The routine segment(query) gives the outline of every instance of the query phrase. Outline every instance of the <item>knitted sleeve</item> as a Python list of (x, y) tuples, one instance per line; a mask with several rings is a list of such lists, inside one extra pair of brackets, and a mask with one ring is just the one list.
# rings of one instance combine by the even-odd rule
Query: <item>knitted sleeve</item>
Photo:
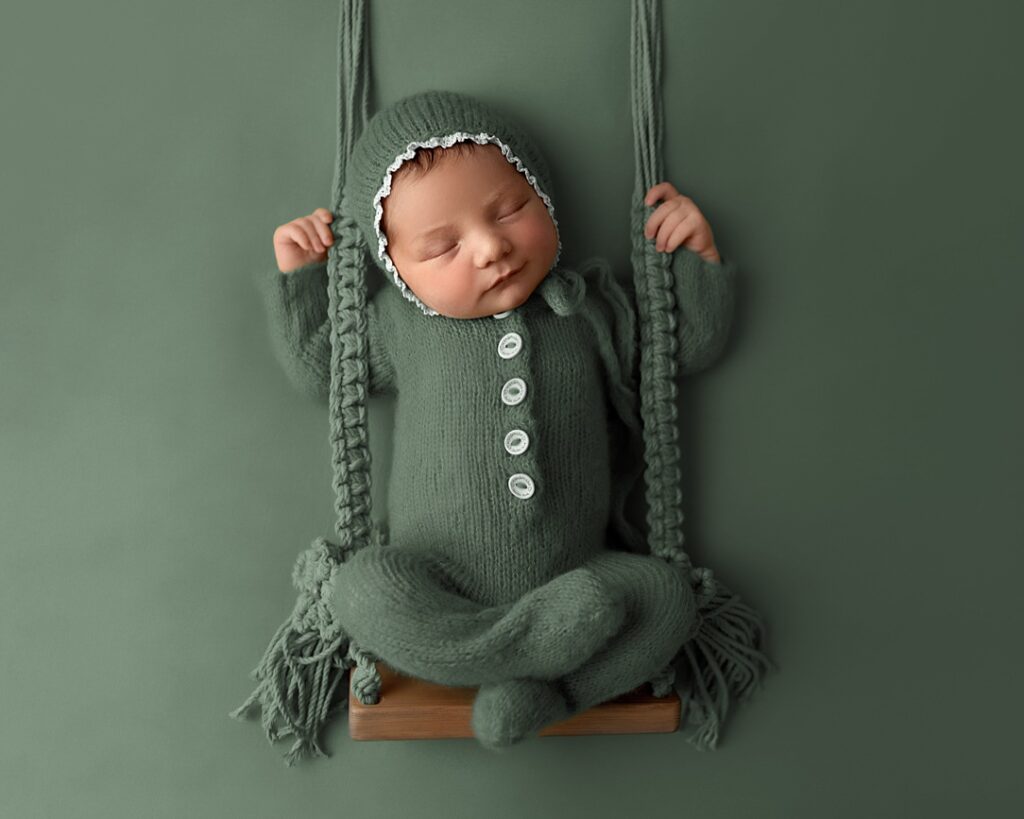
[[(736, 286), (736, 266), (732, 261), (710, 262), (690, 250), (681, 247), (673, 253), (669, 268), (672, 273), (673, 294), (676, 298), (677, 333), (676, 338), (679, 343), (679, 375), (688, 376), (706, 369), (721, 355), (731, 329)], [(636, 293), (632, 277), (615, 280), (626, 290), (631, 304), (636, 306)]]
[[(673, 253), (670, 265), (676, 308), (680, 366), (679, 375), (690, 375), (704, 370), (719, 358), (729, 337), (733, 318), (737, 269), (733, 261), (724, 259), (718, 263), (710, 262), (691, 250), (681, 247)], [(634, 285), (632, 278), (618, 281), (627, 289), (632, 304), (636, 305)]]
[[(329, 396), (331, 358), (327, 261), (312, 263), (287, 273), (274, 270), (259, 282), (260, 288), (267, 314), (274, 353), (293, 385), (305, 394), (326, 404)], [(395, 372), (386, 345), (389, 335), (381, 325), (387, 319), (382, 314), (378, 298), (374, 297), (367, 302), (369, 389), (371, 395), (397, 392)]]
[(673, 254), (670, 266), (679, 321), (678, 338), (680, 349), (680, 374), (687, 375), (702, 371), (719, 358), (729, 337), (734, 313), (736, 266), (732, 261), (723, 258), (721, 262), (710, 262), (691, 250), (680, 247)]

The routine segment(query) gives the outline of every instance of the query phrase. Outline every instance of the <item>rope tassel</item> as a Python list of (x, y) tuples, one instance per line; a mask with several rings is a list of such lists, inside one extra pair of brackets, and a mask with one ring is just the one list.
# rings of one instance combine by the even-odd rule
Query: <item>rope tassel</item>
[(343, 559), (341, 549), (323, 538), (317, 538), (309, 549), (299, 555), (291, 576), (299, 594), (291, 615), (277, 630), (258, 665), (249, 675), (257, 682), (257, 687), (242, 705), (229, 714), (233, 719), (244, 720), (256, 704), (262, 711), (262, 724), (270, 744), (289, 735), (297, 739), (285, 758), (289, 767), (304, 756), (326, 756), (318, 742), (320, 730), (334, 712), (332, 705), (343, 706), (347, 700), (345, 693), (333, 704), (335, 693), (347, 669), (356, 663), (351, 658), (349, 637), (336, 624), (332, 613), (322, 596), (323, 585)]
[(686, 656), (691, 674), (684, 687), (689, 689), (687, 700), (695, 710), (686, 718), (698, 726), (688, 741), (700, 750), (712, 750), (716, 748), (721, 726), (727, 715), (731, 698), (739, 702), (747, 701), (761, 688), (764, 675), (777, 667), (761, 650), (764, 637), (764, 624), (759, 614), (717, 580), (709, 569), (697, 569), (691, 574), (697, 584), (699, 627), (695, 636), (682, 647), (677, 657)]

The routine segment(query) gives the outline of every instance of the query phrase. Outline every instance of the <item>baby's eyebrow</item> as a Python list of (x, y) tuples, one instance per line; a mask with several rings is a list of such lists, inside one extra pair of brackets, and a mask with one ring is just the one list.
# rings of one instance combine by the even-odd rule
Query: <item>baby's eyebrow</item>
[[(504, 184), (500, 187), (490, 196), (484, 202), (485, 206), (489, 206), (493, 204), (509, 193), (513, 191), (519, 186), (514, 182)], [(416, 237), (415, 241), (420, 242), (446, 230), (450, 228), (451, 224), (446, 223), (431, 228), (423, 232)]]

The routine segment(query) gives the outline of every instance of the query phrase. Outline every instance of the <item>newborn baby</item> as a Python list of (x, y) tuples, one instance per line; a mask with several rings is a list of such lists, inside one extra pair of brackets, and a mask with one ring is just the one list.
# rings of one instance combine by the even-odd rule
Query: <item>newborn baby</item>
[[(446, 685), (479, 686), (471, 717), (475, 737), (489, 749), (514, 744), (550, 724), (634, 689), (662, 671), (700, 626), (694, 596), (685, 571), (658, 557), (630, 551), (611, 525), (616, 486), (609, 424), (627, 405), (624, 393), (635, 390), (636, 373), (623, 371), (633, 358), (618, 351), (637, 347), (632, 324), (610, 319), (632, 305), (631, 289), (610, 277), (588, 278), (556, 264), (561, 250), (545, 162), (527, 135), (483, 104), (460, 95), (431, 92), (404, 99), (374, 116), (353, 149), (344, 192), (375, 262), (392, 280), (367, 303), (369, 389), (397, 396), (389, 493), (388, 544), (359, 549), (337, 568), (326, 592), (341, 627), (360, 646), (403, 674)], [(331, 357), (326, 262), (335, 215), (321, 208), (277, 228), (273, 238), (278, 270), (266, 292), (279, 356), (294, 382), (315, 396), (328, 396)], [(708, 225), (693, 202), (663, 182), (647, 192), (646, 205), (664, 200), (646, 223), (646, 235), (672, 258), (682, 373), (697, 371), (716, 358), (731, 322), (734, 268), (721, 262)]]

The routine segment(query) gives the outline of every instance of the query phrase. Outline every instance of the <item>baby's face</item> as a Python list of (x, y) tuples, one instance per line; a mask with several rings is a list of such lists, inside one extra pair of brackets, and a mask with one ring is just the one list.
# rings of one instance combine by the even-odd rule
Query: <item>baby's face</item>
[[(546, 206), (522, 173), (506, 160), (497, 145), (488, 144), (465, 156), (444, 156), (424, 176), (397, 176), (383, 205), (388, 224), (387, 249), (402, 279), (422, 302), (442, 315), (455, 318), (477, 318), (515, 308), (524, 303), (550, 270), (558, 251), (558, 234)], [(508, 271), (514, 271), (510, 277), (501, 279)]]

